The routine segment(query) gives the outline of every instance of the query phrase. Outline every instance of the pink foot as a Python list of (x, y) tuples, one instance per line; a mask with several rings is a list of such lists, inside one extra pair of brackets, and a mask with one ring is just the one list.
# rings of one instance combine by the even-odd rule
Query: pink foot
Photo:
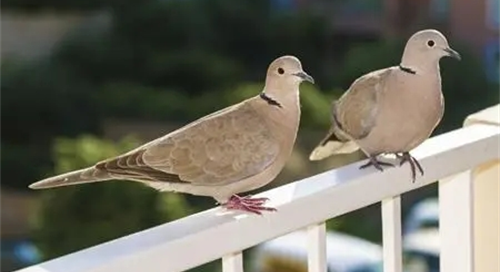
[(261, 215), (263, 213), (260, 211), (277, 211), (275, 208), (262, 206), (264, 203), (270, 199), (264, 197), (262, 198), (254, 198), (250, 195), (243, 197), (237, 195), (233, 195), (226, 203), (222, 204), (222, 206), (229, 210), (240, 210), (257, 214)]

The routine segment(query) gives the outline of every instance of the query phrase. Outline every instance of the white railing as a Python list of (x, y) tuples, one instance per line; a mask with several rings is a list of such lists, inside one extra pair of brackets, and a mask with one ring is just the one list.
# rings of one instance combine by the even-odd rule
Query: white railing
[[(18, 271), (27, 272), (163, 272), (183, 271), (222, 257), (223, 272), (243, 272), (242, 251), (266, 241), (299, 229), (308, 228), (308, 272), (326, 272), (325, 221), (338, 216), (378, 202), (382, 202), (384, 272), (402, 272), (401, 212), (400, 195), (439, 180), (441, 255), (441, 272), (474, 272), (473, 192), (472, 187), (473, 174), (470, 170), (489, 162), (499, 159), (500, 126), (488, 124), (475, 124), (430, 139), (412, 152), (425, 170), (425, 175), (412, 184), (408, 165), (391, 168), (383, 172), (368, 169), (358, 170), (361, 162), (325, 172), (260, 194), (271, 199), (269, 205), (277, 206), (278, 212), (266, 213), (262, 216), (228, 213), (216, 208), (203, 212), (46, 262)], [(456, 178), (447, 178), (456, 174)]]

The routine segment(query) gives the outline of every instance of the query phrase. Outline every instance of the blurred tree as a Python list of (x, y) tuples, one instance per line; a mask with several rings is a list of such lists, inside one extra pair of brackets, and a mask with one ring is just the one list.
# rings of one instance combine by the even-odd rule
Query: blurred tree
[[(128, 0), (73, 0), (69, 1), (61, 0), (3, 0), (1, 4), (2, 9), (15, 10), (26, 12), (37, 12), (50, 10), (58, 12), (67, 11), (79, 12), (84, 11), (92, 11), (97, 9), (110, 8), (115, 8), (134, 5), (138, 1)], [(143, 0), (140, 2), (145, 2), (148, 0)]]
[[(114, 181), (66, 187), (59, 189), (42, 191), (41, 205), (35, 225), (35, 241), (40, 248), (45, 259), (49, 259), (132, 233), (185, 216), (192, 212), (181, 194), (166, 193), (162, 195), (157, 191), (135, 182)], [(61, 138), (57, 140), (53, 150), (56, 160), (56, 168), (55, 173), (61, 173), (89, 166), (99, 160), (107, 158), (129, 150), (138, 145), (137, 141), (132, 138), (126, 138), (116, 144), (91, 136), (82, 136), (76, 139)]]
[[(207, 1), (152, 1), (139, 4), (129, 9), (119, 9), (113, 12), (113, 25), (110, 33), (95, 35), (87, 32), (72, 36), (56, 51), (56, 58), (91, 78), (109, 81), (115, 80), (132, 82), (155, 87), (166, 87), (170, 90), (175, 90), (191, 97), (206, 92), (216, 93), (235, 86), (241, 81), (262, 81), (268, 64), (272, 59), (285, 54), (296, 54), (302, 60), (307, 71), (313, 74), (319, 74), (327, 50), (325, 41), (330, 34), (326, 19), (317, 16), (306, 10), (293, 13), (281, 13), (271, 10), (271, 4), (266, 0), (244, 0), (235, 2), (226, 0), (209, 0)], [(323, 75), (315, 78), (321, 85), (332, 84), (328, 76)]]
[(25, 188), (30, 183), (38, 179), (43, 171), (51, 168), (50, 155), (50, 147), (52, 139), (57, 135), (74, 136), (83, 131), (92, 132), (98, 132), (98, 114), (92, 106), (91, 98), (86, 91), (91, 88), (91, 84), (84, 78), (71, 69), (45, 61), (33, 64), (9, 61), (2, 61), (2, 78), (1, 82), (2, 96), (1, 116), (3, 129), (1, 138), (2, 150), (2, 184), (19, 188)]

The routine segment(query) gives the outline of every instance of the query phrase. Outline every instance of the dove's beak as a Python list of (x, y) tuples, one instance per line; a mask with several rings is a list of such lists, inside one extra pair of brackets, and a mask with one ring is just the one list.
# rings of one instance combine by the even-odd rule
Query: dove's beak
[(294, 74), (294, 75), (300, 78), (305, 81), (307, 81), (313, 84), (314, 84), (314, 80), (313, 77), (312, 77), (303, 71), (299, 72)]
[(461, 60), (461, 58), (460, 54), (456, 51), (448, 47), (449, 48), (445, 48), (444, 50), (447, 54), (449, 56), (458, 60)]

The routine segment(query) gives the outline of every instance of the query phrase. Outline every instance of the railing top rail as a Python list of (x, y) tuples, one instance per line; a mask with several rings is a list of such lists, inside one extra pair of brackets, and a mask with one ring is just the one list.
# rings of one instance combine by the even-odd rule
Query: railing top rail
[(325, 172), (260, 194), (271, 199), (269, 204), (277, 207), (278, 213), (266, 213), (262, 216), (223, 213), (217, 208), (209, 210), (90, 248), (21, 270), (23, 272), (131, 272), (142, 271), (157, 272), (186, 270), (221, 257), (226, 254), (248, 248), (265, 241), (290, 232), (369, 205), (388, 197), (398, 195), (432, 183), (439, 179), (464, 171), (485, 162), (498, 158), (500, 128), (486, 125), (474, 125), (431, 138), (412, 152), (425, 169), (425, 175), (412, 184), (409, 167), (397, 167), (388, 169), (384, 172), (368, 169), (360, 171), (358, 163)]

